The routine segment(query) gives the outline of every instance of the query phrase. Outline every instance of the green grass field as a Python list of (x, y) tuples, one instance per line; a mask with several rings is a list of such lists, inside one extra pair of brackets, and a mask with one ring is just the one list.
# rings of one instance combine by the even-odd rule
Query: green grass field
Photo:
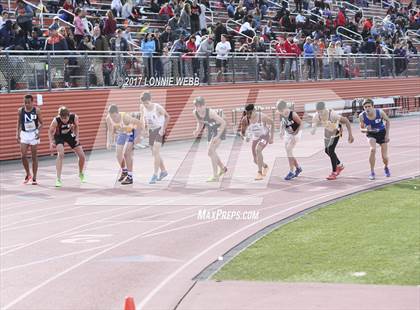
[[(376, 284), (420, 285), (420, 179), (415, 179), (357, 195), (321, 209), (305, 216), (274, 231), (260, 240), (236, 257), (219, 271), (213, 278), (217, 280), (241, 280), (301, 282), (357, 283)], [(367, 273), (361, 276), (354, 273)]]

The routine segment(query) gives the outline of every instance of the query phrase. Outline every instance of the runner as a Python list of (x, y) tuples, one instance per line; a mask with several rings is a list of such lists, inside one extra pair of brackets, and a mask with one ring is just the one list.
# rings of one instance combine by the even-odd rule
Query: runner
[(116, 155), (118, 163), (121, 168), (121, 174), (117, 181), (124, 185), (133, 184), (133, 153), (134, 145), (140, 141), (140, 132), (138, 132), (144, 128), (142, 121), (133, 117), (129, 113), (119, 112), (117, 105), (111, 105), (108, 110), (108, 114), (106, 119), (107, 123), (107, 149), (110, 150), (116, 134)]
[[(361, 132), (366, 133), (370, 146), (370, 153), (369, 160), (371, 171), (369, 178), (371, 180), (375, 180), (375, 170), (376, 148), (376, 144), (379, 144), (381, 148), (382, 159), (384, 164), (384, 172), (386, 177), (390, 177), (391, 175), (388, 165), (389, 164), (388, 151), (390, 124), (390, 120), (386, 113), (382, 110), (374, 108), (374, 102), (370, 99), (365, 99), (363, 103), (364, 112), (359, 115)], [(385, 120), (386, 124), (383, 124)]]
[[(43, 123), (40, 109), (33, 106), (33, 96), (29, 94), (24, 96), (24, 106), (18, 109), (17, 134), (17, 141), (20, 145), (22, 163), (26, 173), (24, 184), (28, 183), (32, 180), (32, 185), (37, 185), (37, 173), (38, 167), (37, 146), (40, 142), (39, 135), (40, 130), (42, 127)], [(29, 162), (27, 158), (27, 153), (29, 146), (31, 147), (32, 165), (32, 171), (33, 175), (30, 174)]]
[(71, 147), (73, 151), (78, 156), (79, 174), (79, 178), (83, 184), (85, 181), (84, 171), (85, 159), (85, 155), (79, 139), (79, 122), (78, 117), (75, 113), (70, 113), (68, 109), (64, 106), (61, 106), (58, 111), (58, 116), (54, 118), (50, 126), (49, 131), (50, 150), (54, 151), (55, 148), (57, 152), (56, 169), (57, 177), (55, 185), (57, 187), (61, 187), (62, 183), (61, 176), (64, 157), (64, 144), (65, 142)]
[(248, 104), (245, 108), (246, 115), (242, 118), (241, 123), (241, 133), (242, 137), (246, 139), (247, 143), (252, 138), (252, 152), (255, 164), (257, 164), (258, 168), (257, 176), (255, 178), (256, 181), (262, 180), (267, 175), (269, 167), (264, 161), (262, 152), (266, 145), (273, 143), (274, 129), (274, 122), (268, 117), (263, 113), (255, 111), (255, 107), (254, 104)]
[(342, 124), (345, 124), (348, 131), (348, 142), (353, 143), (354, 139), (352, 133), (352, 131), (349, 120), (347, 118), (343, 117), (331, 109), (327, 110), (325, 106), (325, 102), (318, 102), (316, 105), (316, 112), (313, 118), (312, 123), (313, 128), (311, 133), (315, 134), (317, 125), (321, 125), (324, 129), (324, 135), (325, 153), (330, 157), (332, 168), (332, 172), (327, 178), (327, 180), (335, 180), (340, 173), (344, 170), (344, 165), (340, 161), (335, 153), (335, 149), (342, 134)]
[[(147, 127), (149, 132), (149, 145), (151, 146), (152, 152), (154, 159), (154, 173), (150, 179), (149, 184), (154, 184), (158, 181), (160, 181), (168, 175), (166, 168), (160, 154), (161, 147), (164, 143), (165, 139), (165, 134), (170, 118), (170, 117), (166, 110), (160, 105), (156, 103), (151, 103), (151, 94), (148, 92), (144, 92), (141, 97), (141, 105), (140, 109), (144, 118)], [(160, 168), (160, 174), (158, 174)]]
[[(204, 98), (198, 96), (194, 101), (195, 108), (193, 112), (197, 122), (197, 127), (193, 134), (197, 138), (202, 132), (204, 128), (207, 128), (207, 139), (209, 143), (208, 150), (208, 156), (210, 157), (213, 170), (213, 176), (208, 179), (208, 182), (217, 182), (221, 176), (227, 172), (227, 168), (220, 159), (216, 151), (222, 140), (225, 140), (226, 136), (226, 121), (212, 109), (207, 107)], [(219, 167), (221, 171), (217, 171)]]
[(293, 154), (293, 150), (297, 142), (300, 138), (301, 134), (300, 128), (302, 122), (298, 114), (291, 109), (291, 105), (286, 102), (282, 100), (277, 103), (277, 109), (280, 114), (280, 122), (281, 126), (280, 131), (280, 135), (281, 139), (285, 138), (285, 149), (288, 157), (289, 165), (289, 172), (284, 179), (286, 180), (290, 180), (298, 176), (302, 171), (302, 170)]

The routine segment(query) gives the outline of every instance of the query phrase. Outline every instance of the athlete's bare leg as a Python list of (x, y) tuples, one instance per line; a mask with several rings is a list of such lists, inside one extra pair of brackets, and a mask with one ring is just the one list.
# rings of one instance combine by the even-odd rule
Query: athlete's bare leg
[(154, 174), (157, 176), (160, 168), (161, 172), (166, 172), (166, 168), (160, 154), (160, 150), (162, 145), (160, 142), (157, 142), (155, 141), (152, 148), (152, 152), (154, 159)]
[(56, 146), (57, 154), (56, 163), (56, 167), (57, 179), (61, 180), (62, 170), (63, 163), (64, 157), (64, 145), (62, 144), (57, 144)]
[(262, 151), (264, 149), (258, 145), (256, 149), (256, 155), (257, 153), (256, 160), (258, 168), (258, 172), (262, 172), (263, 167), (267, 167), (267, 164), (264, 163)]
[(287, 156), (288, 156), (289, 167), (291, 172), (293, 172), (294, 168), (297, 168), (298, 166), (297, 160), (296, 159), (293, 154), (293, 150), (296, 144), (296, 140), (292, 139), (285, 143)]
[(31, 146), (32, 164), (33, 176), (33, 180), (36, 180), (37, 178), (38, 163), (37, 152), (37, 145), (33, 145)]
[(222, 170), (224, 170), (225, 167), (221, 161), (216, 151), (221, 142), (221, 140), (219, 139), (214, 139), (210, 142), (208, 150), (208, 156), (210, 157), (212, 165), (213, 172), (213, 176), (218, 176), (218, 167)]
[(86, 159), (85, 156), (83, 149), (81, 145), (79, 145), (73, 149), (74, 153), (78, 156), (78, 158), (79, 174), (83, 173)]
[(382, 159), (385, 167), (388, 167), (389, 162), (388, 151), (388, 143), (384, 143), (382, 144), (381, 145), (381, 149)]
[(26, 176), (30, 176), (31, 174), (29, 168), (29, 162), (27, 156), (27, 152), (29, 145), (21, 143), (20, 145), (21, 155), (21, 160), (26, 173)]
[(127, 142), (123, 148), (123, 155), (124, 157), (122, 161), (124, 163), (124, 167), (121, 164), (121, 168), (124, 168), (126, 167), (129, 173), (130, 171), (130, 174), (133, 170), (133, 143), (131, 142)]
[(369, 162), (370, 164), (371, 171), (373, 174), (375, 169), (376, 153), (376, 140), (372, 138), (369, 138), (370, 150)]
[(117, 145), (116, 148), (116, 156), (118, 163), (122, 169), (126, 168), (126, 163), (124, 157), (124, 145)]

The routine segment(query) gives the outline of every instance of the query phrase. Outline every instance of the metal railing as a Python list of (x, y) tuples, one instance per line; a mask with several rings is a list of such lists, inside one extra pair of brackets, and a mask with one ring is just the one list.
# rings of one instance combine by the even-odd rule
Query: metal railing
[[(354, 42), (356, 42), (360, 44), (363, 42), (363, 38), (362, 35), (347, 28), (342, 26), (338, 26), (336, 30), (336, 34)], [(359, 40), (352, 37), (342, 32), (345, 31), (355, 36), (356, 37), (360, 38)]]
[(242, 33), (234, 28), (230, 26), (229, 27), (229, 23), (233, 23), (237, 26), (241, 27), (242, 25), (242, 24), (232, 19), (230, 19), (226, 21), (226, 29), (229, 31), (231, 31), (242, 37), (247, 38), (248, 42), (253, 40), (253, 37), (251, 37), (243, 33)]
[(419, 34), (416, 32), (412, 30), (408, 30), (405, 32), (405, 36), (411, 38), (409, 39), (415, 42), (415, 43), (420, 44), (420, 34)]
[[(4, 51), (0, 56), (0, 88), (2, 92), (10, 92), (30, 90), (51, 90), (67, 88), (86, 89), (100, 87), (114, 88), (121, 87), (186, 86), (191, 86), (226, 83), (290, 82), (345, 79), (391, 78), (420, 77), (420, 56), (398, 57), (391, 55), (365, 55), (351, 54), (340, 57), (322, 57), (310, 58), (286, 56), (264, 53), (231, 53), (224, 63), (212, 55), (208, 56), (188, 55), (143, 57), (141, 52), (105, 52), (83, 51), (70, 54), (66, 51), (40, 52)], [(190, 84), (183, 84), (186, 80)]]

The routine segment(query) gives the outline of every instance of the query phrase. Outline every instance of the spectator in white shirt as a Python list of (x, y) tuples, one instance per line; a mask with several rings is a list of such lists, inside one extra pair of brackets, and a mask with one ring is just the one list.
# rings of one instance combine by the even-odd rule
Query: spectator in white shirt
[(218, 70), (218, 74), (217, 78), (219, 82), (220, 81), (223, 74), (227, 72), (227, 65), (228, 55), (231, 50), (231, 45), (229, 41), (227, 41), (226, 35), (223, 34), (221, 37), (221, 42), (219, 42), (216, 46), (216, 67)]
[(251, 27), (252, 18), (248, 16), (244, 24), (241, 25), (239, 32), (243, 34), (252, 38), (255, 36), (255, 30)]

